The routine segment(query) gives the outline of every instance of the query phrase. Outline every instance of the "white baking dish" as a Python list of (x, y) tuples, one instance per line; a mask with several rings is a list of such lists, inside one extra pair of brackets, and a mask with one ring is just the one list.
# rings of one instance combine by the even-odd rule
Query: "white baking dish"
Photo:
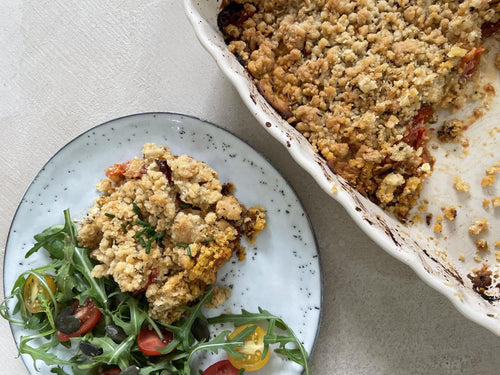
[[(495, 255), (495, 241), (500, 240), (500, 208), (484, 208), (482, 199), (500, 195), (500, 180), (488, 188), (482, 188), (480, 182), (485, 173), (485, 169), (500, 159), (497, 143), (500, 133), (496, 124), (496, 119), (500, 113), (499, 99), (495, 97), (490, 102), (490, 109), (465, 132), (470, 147), (454, 144), (442, 145), (431, 141), (430, 147), (436, 159), (433, 175), (428, 179), (422, 195), (428, 202), (422, 223), (410, 226), (403, 225), (358, 193), (343, 180), (331, 172), (323, 159), (314, 152), (305, 138), (283, 120), (258, 92), (249, 75), (228, 50), (218, 29), (216, 19), (221, 7), (221, 0), (184, 0), (186, 12), (201, 43), (213, 57), (222, 71), (234, 85), (249, 109), (264, 128), (287, 148), (294, 160), (309, 173), (318, 184), (333, 198), (340, 202), (360, 227), (387, 252), (407, 264), (426, 282), (449, 298), (465, 316), (500, 335), (500, 288), (493, 287), (485, 295), (477, 292), (468, 276), (474, 269), (480, 269), (485, 261), (493, 273), (493, 285), (498, 284), (495, 277), (499, 268)], [(491, 225), (483, 237), (490, 243), (490, 250), (481, 254), (481, 260), (473, 259), (476, 252), (475, 238), (468, 233), (468, 226), (478, 218), (486, 218)], [(433, 213), (434, 218), (442, 214), (441, 207), (454, 205), (459, 213), (454, 223), (443, 220), (443, 232), (438, 234), (433, 231), (433, 223), (427, 224), (425, 218), (427, 212)], [(458, 192), (453, 186), (453, 179), (456, 175), (471, 183), (471, 190), (467, 193)], [(498, 73), (492, 68), (487, 68), (488, 72), (483, 75), (483, 80), (492, 83), (496, 90), (500, 87)], [(452, 117), (468, 117), (479, 104), (475, 104)], [(440, 113), (440, 122), (448, 115)], [(492, 51), (488, 56), (490, 60), (494, 57)]]

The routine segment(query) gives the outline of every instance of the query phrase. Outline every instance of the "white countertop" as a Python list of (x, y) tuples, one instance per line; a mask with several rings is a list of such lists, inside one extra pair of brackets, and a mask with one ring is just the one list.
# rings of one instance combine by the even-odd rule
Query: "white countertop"
[[(313, 374), (484, 374), (500, 372), (500, 337), (469, 321), (456, 311), (448, 300), (419, 280), (410, 268), (390, 257), (359, 230), (341, 206), (326, 195), (290, 157), (286, 149), (268, 135), (246, 109), (236, 92), (198, 42), (185, 15), (181, 0), (153, 0), (146, 2), (123, 0), (51, 1), (5, 0), (0, 3), (0, 117), (0, 168), (4, 175), (0, 200), (0, 251), (3, 258), (10, 223), (26, 188), (38, 171), (53, 154), (78, 134), (105, 121), (131, 113), (154, 111), (182, 112), (206, 119), (232, 131), (271, 161), (295, 189), (311, 219), (321, 252), (324, 282), (323, 318), (316, 348), (311, 359)], [(16, 359), (17, 351), (7, 322), (0, 319), (0, 361), (2, 374), (27, 374), (21, 359)]]

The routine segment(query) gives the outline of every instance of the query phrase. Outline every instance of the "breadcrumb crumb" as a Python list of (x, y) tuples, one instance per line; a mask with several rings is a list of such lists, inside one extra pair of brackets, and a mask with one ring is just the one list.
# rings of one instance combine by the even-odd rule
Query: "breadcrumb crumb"
[(496, 208), (500, 207), (500, 196), (496, 196), (494, 197), (493, 197), (491, 201), (494, 208)]
[(484, 239), (477, 239), (475, 243), (476, 243), (476, 247), (478, 251), (483, 252), (485, 252), (489, 250), (489, 246), (486, 240)]
[(483, 177), (481, 182), (481, 186), (484, 187), (488, 187), (492, 186), (496, 179), (493, 175), (489, 175), (484, 177)]
[(446, 219), (450, 221), (454, 221), (457, 215), (457, 211), (455, 207), (453, 206), (448, 207), (450, 208), (443, 207), (441, 208)]
[(436, 217), (436, 221), (434, 225), (434, 232), (437, 233), (441, 233), (442, 231), (442, 226), (441, 222), (443, 219), (443, 217), (439, 215), (439, 216)]
[(470, 234), (476, 236), (487, 230), (489, 225), (487, 219), (483, 218), (482, 219), (478, 219), (475, 223), (470, 226), (468, 230)]
[(462, 180), (461, 176), (456, 176), (453, 181), (454, 181), (454, 185), (456, 190), (462, 192), (469, 192), (470, 190), (470, 184)]
[(490, 202), (491, 201), (485, 198), (483, 200), (483, 204), (484, 208), (489, 208)]

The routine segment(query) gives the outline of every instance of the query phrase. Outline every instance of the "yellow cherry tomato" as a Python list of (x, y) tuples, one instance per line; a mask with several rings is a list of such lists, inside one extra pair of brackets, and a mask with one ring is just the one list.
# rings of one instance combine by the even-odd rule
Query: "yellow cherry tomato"
[[(233, 366), (239, 369), (243, 369), (246, 371), (252, 371), (260, 369), (268, 362), (270, 354), (269, 350), (264, 358), (262, 360), (262, 356), (264, 349), (264, 337), (266, 333), (261, 327), (257, 326), (254, 332), (248, 336), (242, 347), (235, 347), (236, 351), (244, 355), (244, 358), (234, 357), (228, 354), (228, 359)], [(248, 324), (238, 327), (228, 338), (232, 338), (246, 328), (253, 324)]]
[[(43, 311), (40, 302), (37, 298), (39, 294), (45, 293), (48, 299), (49, 298), (49, 294), (47, 290), (33, 274), (30, 274), (25, 284), (23, 292), (23, 297), (25, 306), (28, 311), (33, 314)], [(55, 294), (56, 290), (56, 286), (54, 281), (51, 276), (44, 276), (45, 281), (53, 294)]]

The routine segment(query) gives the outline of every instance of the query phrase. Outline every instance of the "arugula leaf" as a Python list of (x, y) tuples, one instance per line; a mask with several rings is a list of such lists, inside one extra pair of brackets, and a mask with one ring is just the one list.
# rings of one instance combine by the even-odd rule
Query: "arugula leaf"
[[(159, 324), (148, 315), (148, 305), (143, 295), (136, 298), (129, 293), (123, 293), (112, 279), (103, 278), (95, 279), (90, 274), (96, 262), (90, 259), (88, 249), (78, 248), (76, 227), (70, 217), (69, 210), (64, 210), (64, 225), (54, 225), (34, 236), (36, 242), (26, 255), (30, 256), (42, 248), (48, 250), (51, 260), (48, 264), (23, 273), (16, 279), (10, 295), (0, 305), (0, 315), (11, 322), (22, 325), (35, 333), (21, 338), (19, 348), (20, 353), (31, 355), (36, 369), (37, 360), (53, 367), (50, 372), (61, 375), (68, 375), (62, 366), (71, 366), (74, 375), (95, 375), (102, 367), (117, 366), (123, 369), (131, 365), (139, 366), (142, 375), (157, 374), (165, 370), (173, 374), (191, 375), (190, 364), (195, 353), (206, 350), (216, 353), (221, 349), (234, 357), (243, 357), (236, 350), (255, 329), (257, 322), (267, 322), (263, 358), (267, 355), (270, 345), (279, 345), (274, 351), (305, 367), (305, 375), (310, 375), (307, 353), (297, 337), (282, 319), (260, 308), (256, 314), (242, 309), (241, 314), (224, 314), (211, 318), (206, 318), (202, 311), (204, 304), (212, 299), (214, 288), (210, 288), (195, 306), (182, 308), (186, 311), (186, 317), (171, 325), (162, 325), (174, 335), (171, 343), (159, 351), (165, 354), (160, 357), (147, 357), (139, 350), (136, 340), (141, 329), (149, 324), (161, 336)], [(96, 326), (93, 333), (89, 332), (82, 337), (71, 338), (71, 342), (59, 342), (54, 321), (59, 308), (71, 304), (75, 300), (82, 302), (91, 297), (103, 314), (102, 327)], [(199, 318), (208, 324), (231, 323), (237, 326), (251, 324), (232, 338), (227, 337), (230, 331), (223, 331), (210, 340), (197, 342), (191, 331), (194, 321)], [(34, 275), (49, 293), (42, 293), (37, 297), (44, 311), (32, 315), (26, 308), (23, 301), (23, 291), (28, 274)], [(68, 361), (60, 359), (49, 350), (61, 346), (74, 350), (83, 340), (103, 350), (101, 354), (90, 358), (78, 350), (76, 355)], [(115, 324), (125, 331), (127, 338), (118, 344), (105, 334), (104, 325)], [(53, 275), (57, 288), (55, 295), (49, 289), (44, 277), (47, 273)], [(161, 240), (163, 233), (156, 233), (152, 227), (153, 240)], [(8, 305), (11, 298), (15, 303), (11, 313)], [(21, 319), (14, 319), (13, 315), (19, 315)], [(30, 345), (33, 340), (37, 345)]]
[[(232, 323), (236, 326), (262, 321), (268, 321), (268, 329), (264, 338), (265, 347), (262, 358), (266, 356), (270, 344), (279, 344), (279, 348), (274, 351), (287, 357), (291, 360), (303, 366), (306, 375), (310, 375), (310, 371), (308, 363), (308, 354), (304, 347), (293, 331), (282, 319), (259, 307), (257, 313), (251, 313), (243, 309), (241, 314), (222, 314), (218, 316), (206, 319), (209, 324), (224, 323)], [(287, 332), (289, 335), (278, 335), (274, 333), (275, 327)], [(286, 348), (287, 343), (292, 343), (297, 347), (293, 349)]]

